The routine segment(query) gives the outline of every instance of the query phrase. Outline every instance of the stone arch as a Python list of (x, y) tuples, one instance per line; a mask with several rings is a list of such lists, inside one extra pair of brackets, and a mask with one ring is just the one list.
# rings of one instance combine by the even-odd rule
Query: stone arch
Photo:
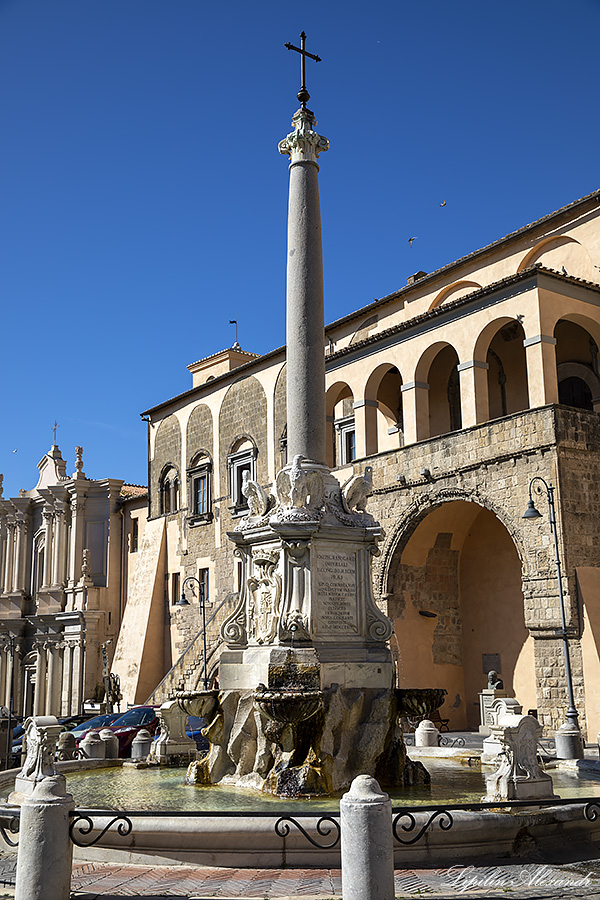
[(428, 309), (428, 311), (432, 310), (447, 301), (453, 301), (458, 299), (482, 288), (481, 284), (472, 280), (463, 279), (446, 286), (440, 290), (433, 300)]
[(433, 501), (414, 505), (397, 528), (386, 549), (387, 558), (385, 592), (388, 614), (394, 623), (394, 638), (400, 687), (445, 687), (450, 697), (441, 715), (450, 718), (450, 727), (459, 730), (476, 728), (479, 722), (476, 706), (479, 693), (485, 685), (484, 665), (487, 657), (497, 654), (502, 658), (499, 667), (508, 692), (529, 708), (537, 706), (533, 639), (525, 624), (523, 549), (514, 532), (481, 498), (458, 491), (439, 492)]
[[(255, 376), (244, 376), (232, 384), (225, 395), (219, 411), (219, 444), (226, 451), (232, 447), (237, 436), (244, 435), (250, 439), (256, 448), (256, 475), (260, 485), (266, 485), (268, 481), (267, 438), (267, 397), (261, 384)], [(227, 485), (227, 462), (226, 453), (221, 453), (220, 467), (221, 465), (221, 486)]]
[(472, 359), (487, 363), (488, 418), (493, 419), (530, 408), (527, 374), (526, 352), (524, 346), (525, 333), (522, 325), (517, 319), (509, 317), (500, 317), (487, 325), (476, 338)]
[(517, 273), (537, 263), (561, 272), (563, 265), (568, 274), (588, 280), (597, 280), (594, 276), (594, 269), (587, 249), (580, 242), (569, 236), (561, 235), (544, 238), (526, 253), (517, 267)]
[(192, 463), (193, 459), (201, 448), (211, 457), (213, 453), (213, 418), (212, 413), (208, 405), (204, 404), (198, 404), (192, 411), (188, 419), (186, 430), (186, 467), (189, 468)]
[(415, 383), (429, 385), (426, 400), (428, 407), (429, 431), (427, 437), (433, 437), (460, 429), (462, 424), (459, 377), (458, 370), (459, 357), (454, 345), (444, 341), (438, 341), (426, 349), (418, 361), (415, 371)]
[(182, 441), (181, 428), (176, 415), (171, 415), (162, 420), (157, 430), (154, 445), (154, 454), (150, 464), (149, 507), (149, 517), (160, 515), (160, 481), (168, 463), (180, 473), (182, 464)]
[(599, 365), (600, 324), (583, 316), (567, 314), (556, 321), (553, 334), (556, 341), (556, 359), (559, 400), (562, 404), (600, 412), (600, 388)]
[(424, 518), (434, 509), (447, 502), (462, 501), (475, 504), (492, 512), (508, 532), (518, 552), (526, 576), (528, 559), (520, 530), (516, 527), (514, 521), (506, 515), (504, 508), (488, 497), (465, 490), (453, 489), (442, 489), (428, 495), (422, 499), (418, 497), (389, 531), (378, 559), (374, 562), (373, 571), (374, 589), (377, 596), (384, 597), (387, 591), (390, 561), (396, 552), (401, 551), (415, 529)]
[(363, 398), (365, 405), (365, 442), (366, 456), (403, 446), (403, 436), (402, 377), (395, 363), (388, 361), (380, 364), (370, 373), (365, 384)]
[(354, 432), (353, 422), (354, 418), (354, 395), (352, 389), (346, 381), (339, 381), (329, 386), (326, 392), (326, 445), (327, 465), (333, 467), (340, 464), (340, 450), (339, 443), (341, 422), (345, 423), (347, 433)]

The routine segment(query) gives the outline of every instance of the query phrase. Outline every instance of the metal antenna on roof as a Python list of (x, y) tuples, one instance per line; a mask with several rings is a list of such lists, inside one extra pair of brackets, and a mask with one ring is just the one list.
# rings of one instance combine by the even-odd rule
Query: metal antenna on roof
[(235, 342), (234, 347), (238, 348), (239, 347), (238, 338), (238, 325), (237, 320), (229, 320), (229, 324), (234, 324), (235, 326)]

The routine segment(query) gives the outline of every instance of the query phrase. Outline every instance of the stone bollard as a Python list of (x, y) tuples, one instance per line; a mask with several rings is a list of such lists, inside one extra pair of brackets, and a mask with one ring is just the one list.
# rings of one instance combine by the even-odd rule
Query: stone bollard
[(21, 809), (19, 843), (16, 876), (15, 900), (69, 900), (70, 893), (73, 847), (69, 833), (69, 811), (74, 809), (73, 796), (66, 792), (66, 779), (61, 775), (46, 777), (36, 784), (32, 794), (24, 798)]
[(89, 731), (79, 746), (87, 758), (92, 759), (104, 759), (106, 746), (104, 742), (97, 731)]
[(131, 747), (131, 758), (140, 760), (148, 757), (152, 748), (152, 737), (149, 731), (145, 729), (141, 729), (133, 740)]
[(77, 753), (76, 736), (69, 732), (64, 732), (59, 735), (57, 748), (56, 759), (60, 761), (67, 761), (76, 759)]
[(105, 759), (115, 759), (119, 758), (119, 741), (117, 736), (110, 728), (104, 728), (99, 733), (100, 739), (104, 742), (105, 750)]
[(555, 737), (556, 755), (557, 759), (580, 759), (584, 758), (583, 739), (581, 733), (578, 728), (566, 721), (555, 733)]
[(348, 792), (344, 794), (340, 802), (342, 877), (342, 893), (344, 900), (394, 900), (395, 894), (391, 802), (387, 794), (382, 792), (376, 779), (366, 775), (360, 775), (354, 779)]
[(435, 747), (439, 746), (439, 731), (432, 721), (425, 719), (423, 719), (419, 724), (415, 731), (415, 747)]

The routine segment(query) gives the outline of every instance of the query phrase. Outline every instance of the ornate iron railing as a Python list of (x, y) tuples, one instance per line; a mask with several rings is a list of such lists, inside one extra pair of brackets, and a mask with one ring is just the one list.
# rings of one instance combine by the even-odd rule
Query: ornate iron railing
[[(295, 829), (317, 850), (331, 850), (339, 845), (341, 837), (340, 816), (336, 813), (301, 811), (277, 816), (271, 811), (221, 811), (215, 812), (197, 811), (86, 809), (80, 808), (70, 812), (69, 834), (73, 843), (80, 847), (90, 847), (98, 843), (112, 829), (121, 837), (126, 837), (134, 831), (135, 820), (145, 818), (183, 818), (187, 819), (246, 818), (250, 815), (254, 818), (275, 819), (274, 832), (284, 840)], [(459, 812), (495, 812), (522, 809), (546, 809), (564, 806), (581, 806), (583, 818), (595, 823), (600, 817), (600, 797), (594, 797), (482, 802), (392, 808), (392, 830), (395, 841), (400, 845), (409, 846), (417, 844), (426, 833), (436, 826), (443, 831), (449, 831), (455, 824), (455, 814)], [(19, 843), (10, 837), (19, 833), (21, 809), (17, 807), (1, 807), (0, 812), (0, 836), (9, 847), (17, 847)], [(313, 832), (325, 840), (319, 841)]]
[(20, 819), (20, 807), (6, 807), (1, 810), (0, 815), (0, 834), (4, 842), (10, 847), (18, 847), (18, 840), (12, 840), (9, 835), (16, 835), (19, 833)]

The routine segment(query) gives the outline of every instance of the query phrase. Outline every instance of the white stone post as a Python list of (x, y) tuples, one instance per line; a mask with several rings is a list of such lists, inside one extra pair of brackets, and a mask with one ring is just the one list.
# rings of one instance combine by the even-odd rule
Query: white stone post
[(437, 747), (439, 744), (439, 731), (432, 721), (427, 719), (423, 719), (416, 728), (415, 733), (415, 747)]
[(325, 353), (323, 279), (321, 224), (317, 158), (319, 153), (329, 149), (329, 141), (315, 132), (316, 119), (314, 114), (303, 105), (291, 118), (295, 130), (279, 143), (279, 152), (290, 157), (287, 282), (287, 383), (288, 461), (298, 455), (321, 464), (326, 464), (325, 431)]
[(342, 892), (344, 900), (395, 900), (391, 801), (387, 794), (382, 792), (376, 779), (366, 775), (360, 775), (353, 781), (349, 791), (342, 798), (340, 804), (341, 828)]
[(69, 812), (75, 808), (72, 795), (67, 793), (65, 776), (55, 775), (44, 778), (36, 784), (32, 794), (24, 799), (21, 806), (19, 844), (16, 875), (15, 900), (69, 900), (72, 868), (72, 844), (69, 834)]

